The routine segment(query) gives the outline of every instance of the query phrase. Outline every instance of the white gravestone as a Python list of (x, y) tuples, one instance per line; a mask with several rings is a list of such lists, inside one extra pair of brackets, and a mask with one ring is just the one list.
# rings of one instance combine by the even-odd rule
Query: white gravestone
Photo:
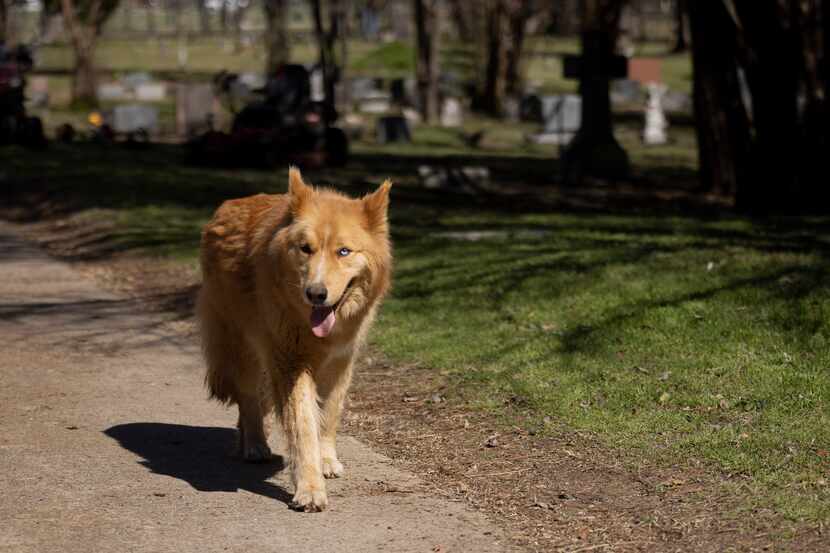
[(647, 86), (648, 97), (645, 114), (645, 125), (643, 133), (643, 140), (646, 145), (659, 145), (666, 144), (668, 140), (667, 134), (668, 122), (664, 112), (662, 103), (664, 97), (668, 90), (665, 85), (656, 83), (649, 83)]

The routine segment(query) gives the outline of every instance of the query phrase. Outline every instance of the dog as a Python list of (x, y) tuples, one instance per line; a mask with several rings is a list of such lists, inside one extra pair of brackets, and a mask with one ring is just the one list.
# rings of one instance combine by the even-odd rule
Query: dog
[(203, 229), (200, 252), (203, 282), (198, 300), (197, 311), (207, 368), (205, 380), (211, 396), (225, 404), (237, 404), (240, 453), (246, 461), (259, 462), (271, 459), (264, 419), (273, 409), (283, 428), (294, 491), (291, 507), (310, 513), (327, 508), (325, 478), (340, 477), (344, 470), (336, 452), (336, 431), (353, 370), (353, 363), (391, 283), (392, 256), (387, 215), (391, 182), (387, 180), (374, 192), (356, 200), (332, 190), (316, 188), (305, 183), (298, 168), (289, 168), (288, 194), (278, 195), (262, 194), (224, 202)]

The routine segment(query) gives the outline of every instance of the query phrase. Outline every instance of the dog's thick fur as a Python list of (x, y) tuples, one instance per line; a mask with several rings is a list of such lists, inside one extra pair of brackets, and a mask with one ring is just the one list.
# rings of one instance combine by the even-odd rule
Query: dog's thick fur
[[(386, 181), (376, 192), (355, 200), (330, 190), (316, 189), (305, 184), (297, 168), (289, 171), (289, 192), (283, 195), (260, 195), (224, 202), (204, 229), (201, 244), (203, 284), (197, 304), (207, 368), (206, 381), (213, 398), (239, 407), (240, 452), (247, 461), (260, 461), (271, 457), (263, 418), (274, 410), (283, 427), (295, 493), (292, 505), (306, 511), (320, 511), (327, 505), (324, 477), (338, 477), (344, 472), (335, 450), (335, 434), (352, 373), (353, 360), (390, 285), (391, 259), (387, 214), (390, 181)], [(310, 291), (327, 290), (324, 301)]]

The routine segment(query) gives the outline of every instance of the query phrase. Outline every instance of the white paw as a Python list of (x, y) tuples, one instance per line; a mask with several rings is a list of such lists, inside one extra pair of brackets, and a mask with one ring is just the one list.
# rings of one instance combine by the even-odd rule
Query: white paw
[(338, 478), (342, 476), (344, 471), (344, 468), (341, 462), (335, 457), (333, 458), (329, 457), (322, 460), (322, 472), (325, 478)]
[(248, 462), (255, 463), (267, 462), (272, 459), (272, 454), (269, 446), (265, 443), (254, 443), (252, 444), (248, 444), (243, 447), (243, 459)]
[(306, 485), (298, 485), (297, 490), (291, 502), (291, 508), (306, 512), (319, 512), (325, 510), (327, 506), (327, 496), (325, 490), (320, 488), (316, 488)]

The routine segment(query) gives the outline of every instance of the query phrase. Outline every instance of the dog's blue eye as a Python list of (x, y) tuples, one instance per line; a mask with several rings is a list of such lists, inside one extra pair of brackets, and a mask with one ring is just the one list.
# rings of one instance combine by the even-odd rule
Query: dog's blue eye
[(344, 247), (338, 251), (338, 255), (342, 257), (348, 256), (351, 252), (352, 251), (348, 248)]

